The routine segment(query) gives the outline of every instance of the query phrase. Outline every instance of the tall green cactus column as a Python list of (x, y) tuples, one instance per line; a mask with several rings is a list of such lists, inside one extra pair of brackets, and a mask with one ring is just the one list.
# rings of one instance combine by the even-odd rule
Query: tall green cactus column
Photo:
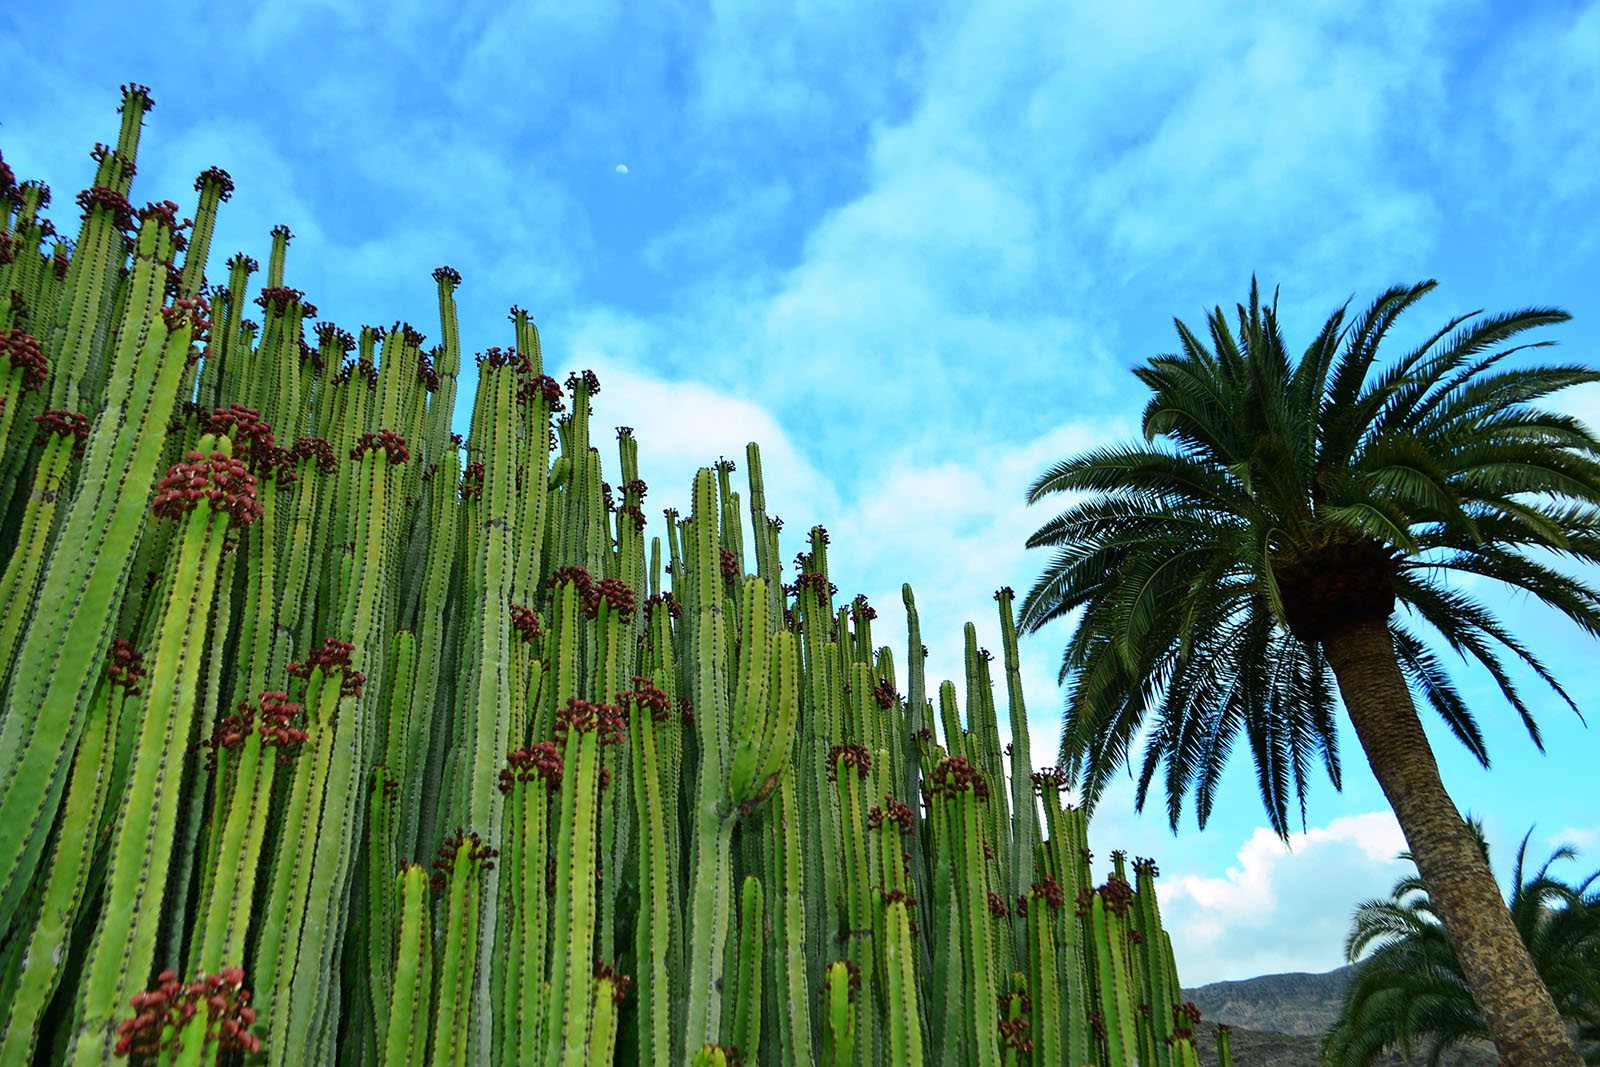
[(205, 335), (204, 306), (192, 303), (160, 310), (167, 261), (171, 259), (175, 219), (169, 210), (146, 210), (139, 235), (129, 303), (113, 361), (107, 405), (90, 432), (82, 465), (83, 492), (76, 494), (63, 517), (57, 544), (41, 579), (33, 617), (17, 656), (0, 725), (0, 928), (10, 928), (17, 905), (36, 870), (67, 779), (66, 766), (87, 717), (90, 699), (113, 636), (110, 626), (129, 580), (124, 564), (138, 541), (160, 458), (163, 432), (174, 406), (192, 338)]
[(151, 667), (150, 687), (107, 873), (106, 901), (87, 964), (72, 1061), (81, 1067), (112, 1062), (116, 1019), (153, 969), (157, 930), (180, 795), (177, 784), (193, 712), (202, 648), (193, 635), (206, 632), (225, 534), (229, 525), (244, 526), (260, 517), (253, 478), (229, 453), (228, 439), (205, 437), (191, 459), (173, 468), (158, 486), (153, 508), (158, 516), (182, 519), (184, 530)]

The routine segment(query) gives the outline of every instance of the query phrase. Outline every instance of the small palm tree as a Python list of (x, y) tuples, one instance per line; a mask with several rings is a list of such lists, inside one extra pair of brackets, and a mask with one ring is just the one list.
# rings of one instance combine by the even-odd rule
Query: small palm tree
[(1340, 786), (1335, 716), (1337, 692), (1405, 836), (1497, 1046), (1507, 1064), (1575, 1064), (1579, 1061), (1506, 910), (1493, 877), (1443, 784), (1411, 695), (1415, 689), (1485, 767), (1489, 759), (1476, 721), (1422, 634), (1431, 628), (1455, 651), (1485, 666), (1538, 745), (1535, 718), (1507, 669), (1507, 658), (1526, 665), (1578, 710), (1532, 650), (1482, 602), (1449, 581), (1452, 572), (1484, 577), (1533, 595), (1600, 637), (1600, 592), (1559, 565), (1560, 559), (1600, 562), (1600, 441), (1575, 419), (1535, 405), (1559, 389), (1600, 379), (1592, 367), (1506, 367), (1508, 338), (1571, 317), (1559, 309), (1534, 308), (1483, 318), (1463, 314), (1381, 370), (1377, 349), (1395, 321), (1436, 283), (1391, 288), (1347, 326), (1344, 307), (1330, 317), (1298, 362), (1287, 354), (1273, 306), (1263, 307), (1253, 279), (1249, 307), (1239, 306), (1237, 339), (1220, 308), (1209, 317), (1210, 347), (1178, 320), (1182, 353), (1155, 358), (1134, 372), (1153, 392), (1142, 418), (1145, 443), (1099, 448), (1054, 464), (1029, 488), (1030, 503), (1064, 492), (1080, 498), (1033, 534), (1028, 545), (1058, 550), (1022, 605), (1021, 624), (1031, 630), (1081, 610), (1063, 657), (1062, 680), (1070, 678), (1060, 762), (1091, 808), (1148, 723), (1136, 803), (1140, 808), (1162, 762), (1169, 820), (1175, 832), (1184, 797), (1193, 788), (1202, 828), (1231, 745), (1244, 732), (1272, 828), (1286, 837), (1291, 791), (1305, 821), (1305, 793), (1314, 761)]
[[(1413, 1043), (1426, 1040), (1428, 1067), (1436, 1067), (1447, 1050), (1464, 1042), (1489, 1038), (1485, 1023), (1469, 991), (1459, 962), (1439, 924), (1433, 904), (1421, 879), (1412, 874), (1396, 883), (1389, 900), (1372, 899), (1359, 903), (1345, 947), (1347, 961), (1356, 962), (1371, 948), (1345, 992), (1338, 1020), (1322, 1043), (1321, 1056), (1332, 1067), (1366, 1067), (1386, 1050), (1398, 1046), (1410, 1061)], [(1509, 908), (1511, 919), (1562, 1015), (1590, 1047), (1584, 1062), (1600, 1065), (1600, 889), (1589, 891), (1600, 879), (1600, 870), (1574, 885), (1549, 876), (1552, 863), (1577, 856), (1569, 845), (1556, 849), (1529, 881), (1523, 875), (1530, 830), (1517, 851)], [(1481, 822), (1471, 820), (1471, 829), (1487, 860)]]

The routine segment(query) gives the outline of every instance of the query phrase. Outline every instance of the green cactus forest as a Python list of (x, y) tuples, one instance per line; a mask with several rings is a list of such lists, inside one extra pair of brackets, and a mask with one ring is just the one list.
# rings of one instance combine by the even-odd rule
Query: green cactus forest
[[(591, 372), (546, 369), (530, 315), (513, 307), (504, 347), (464, 356), (455, 319), (456, 271), (437, 268), (437, 308), (411, 309), (438, 340), (407, 323), (347, 332), (290, 285), (289, 230), (274, 229), (265, 267), (241, 252), (206, 280), (214, 224), (233, 187), (221, 168), (199, 174), (190, 208), (163, 197), (138, 211), (130, 198), (149, 89), (125, 86), (115, 145), (98, 144), (76, 227), (51, 224), (49, 187), (0, 169), (0, 518), (0, 685), (0, 1064), (688, 1064), (1195, 1065), (1196, 1009), (1185, 1004), (1155, 897), (1156, 863), (1117, 854), (1097, 885), (1084, 813), (1064, 803), (1059, 773), (1031, 767), (1010, 589), (995, 595), (1005, 648), (996, 664), (967, 627), (964, 679), (928, 680), (911, 587), (904, 587), (909, 633), (873, 634), (873, 608), (838, 596), (823, 527), (785, 543), (769, 508), (757, 446), (650, 494), (681, 501), (652, 526), (633, 436)], [(466, 440), (450, 433), (465, 358), (479, 364)], [(1015, 744), (1000, 747), (1000, 690)]]

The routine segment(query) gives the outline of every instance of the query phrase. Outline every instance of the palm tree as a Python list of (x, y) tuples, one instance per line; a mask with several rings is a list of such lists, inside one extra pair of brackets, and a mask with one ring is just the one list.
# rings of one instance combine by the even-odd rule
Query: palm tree
[(1027, 542), (1058, 549), (1025, 601), (1020, 622), (1030, 631), (1081, 609), (1061, 664), (1068, 688), (1061, 765), (1091, 808), (1149, 720), (1136, 802), (1141, 809), (1155, 772), (1164, 761), (1168, 816), (1175, 833), (1184, 796), (1193, 787), (1202, 828), (1233, 738), (1244, 730), (1272, 827), (1286, 837), (1291, 782), (1305, 822), (1305, 791), (1313, 759), (1340, 785), (1335, 718), (1336, 690), (1410, 848), (1505, 1063), (1576, 1065), (1579, 1061), (1469, 831), (1445, 790), (1412, 699), (1413, 687), (1484, 766), (1489, 760), (1478, 725), (1423, 635), (1430, 628), (1453, 650), (1485, 666), (1538, 745), (1538, 728), (1506, 665), (1520, 661), (1578, 710), (1534, 652), (1481, 601), (1450, 581), (1453, 572), (1479, 576), (1525, 591), (1600, 637), (1600, 592), (1562, 567), (1562, 561), (1600, 562), (1600, 441), (1575, 419), (1535, 405), (1557, 389), (1600, 380), (1600, 371), (1578, 365), (1507, 369), (1508, 338), (1571, 317), (1559, 309), (1533, 308), (1477, 320), (1478, 312), (1458, 317), (1385, 368), (1377, 369), (1378, 346), (1398, 317), (1437, 283), (1391, 288), (1347, 326), (1343, 307), (1330, 317), (1298, 362), (1286, 354), (1274, 305), (1263, 307), (1253, 279), (1249, 307), (1239, 306), (1236, 340), (1220, 307), (1209, 316), (1211, 348), (1178, 320), (1182, 354), (1157, 357), (1134, 372), (1153, 392), (1143, 416), (1144, 443), (1094, 449), (1051, 466), (1029, 489), (1030, 503), (1058, 493), (1082, 494)]
[[(1345, 991), (1339, 1018), (1322, 1043), (1322, 1061), (1335, 1067), (1367, 1067), (1385, 1050), (1398, 1045), (1409, 1061), (1416, 1039), (1428, 1040), (1427, 1064), (1436, 1067), (1447, 1050), (1466, 1041), (1489, 1037), (1483, 1019), (1469, 992), (1459, 962), (1437, 920), (1435, 908), (1421, 879), (1412, 874), (1396, 883), (1390, 898), (1361, 901), (1344, 947), (1347, 960), (1354, 963), (1373, 947)], [(1524, 864), (1531, 828), (1516, 855), (1509, 909), (1513, 924), (1564, 1018), (1576, 1027), (1578, 1038), (1591, 1044), (1584, 1061), (1600, 1065), (1600, 889), (1588, 892), (1600, 879), (1600, 870), (1574, 885), (1549, 876), (1551, 864), (1577, 855), (1569, 845), (1556, 849), (1529, 881), (1524, 879)], [(1471, 820), (1471, 830), (1487, 859), (1487, 847), (1479, 821)]]

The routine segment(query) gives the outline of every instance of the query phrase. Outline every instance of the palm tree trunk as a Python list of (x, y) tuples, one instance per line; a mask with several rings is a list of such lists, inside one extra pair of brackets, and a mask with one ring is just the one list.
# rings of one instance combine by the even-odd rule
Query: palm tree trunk
[(1445, 790), (1398, 661), (1386, 620), (1354, 624), (1324, 637), (1321, 643), (1370, 765), (1393, 810), (1502, 1061), (1508, 1067), (1580, 1067), (1582, 1062), (1514, 924), (1491, 872), (1468, 827)]

